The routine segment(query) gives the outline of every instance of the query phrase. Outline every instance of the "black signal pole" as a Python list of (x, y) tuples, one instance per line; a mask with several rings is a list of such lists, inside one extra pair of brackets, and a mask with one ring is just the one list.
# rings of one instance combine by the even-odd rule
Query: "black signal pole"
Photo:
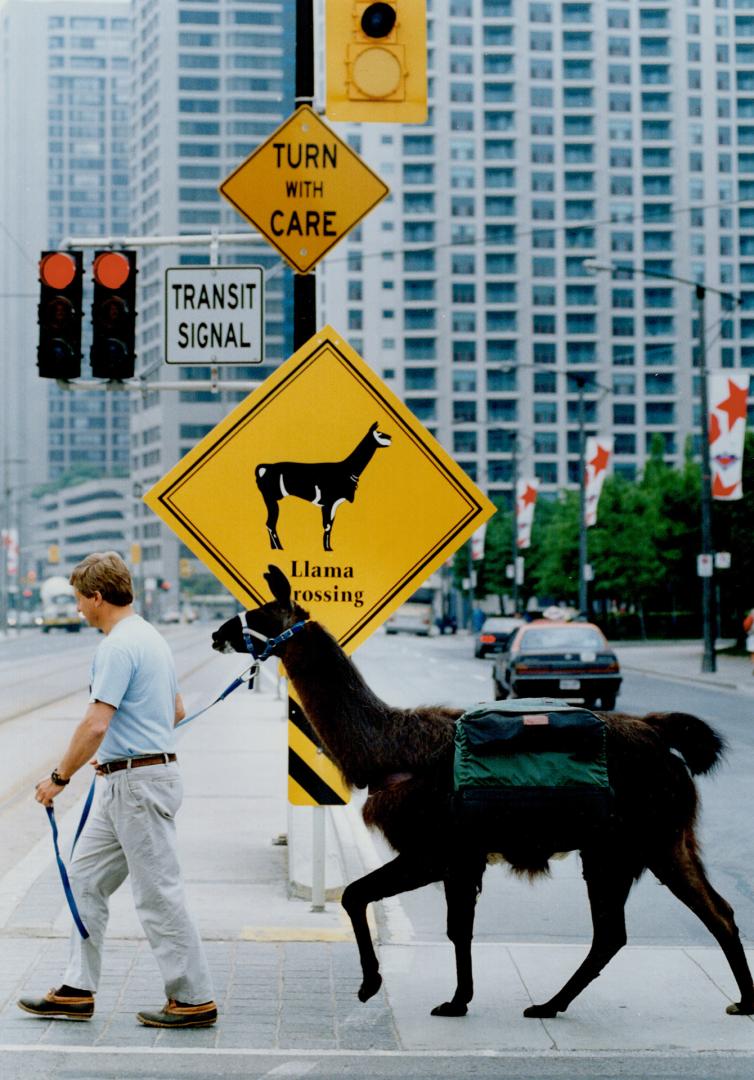
[[(312, 105), (314, 96), (314, 43), (313, 0), (296, 0), (295, 106)], [(317, 326), (316, 309), (316, 274), (312, 271), (307, 274), (294, 273), (294, 350), (299, 350), (316, 332)], [(311, 888), (312, 912), (324, 912), (326, 901), (325, 868), (326, 852), (325, 813), (323, 805), (315, 805), (312, 811), (312, 877)], [(296, 701), (289, 694), (288, 701), (289, 728), (293, 725), (304, 729), (316, 740), (314, 733)], [(289, 746), (289, 774), (291, 770), (291, 750)]]
[[(313, 0), (296, 0), (296, 51), (295, 74), (295, 104), (297, 108), (302, 105), (312, 105), (314, 97), (314, 33)], [(316, 307), (316, 277), (314, 271), (304, 274), (294, 274), (294, 350), (298, 349), (316, 333), (317, 326)]]

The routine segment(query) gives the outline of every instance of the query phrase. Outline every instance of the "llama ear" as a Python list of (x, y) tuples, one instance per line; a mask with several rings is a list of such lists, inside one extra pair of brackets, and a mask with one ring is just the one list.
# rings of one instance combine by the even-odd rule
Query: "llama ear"
[(291, 587), (288, 580), (282, 571), (275, 564), (269, 564), (268, 572), (263, 575), (268, 584), (275, 600), (286, 605), (290, 605), (291, 599)]
[(378, 430), (379, 422), (377, 421), (372, 424), (369, 430), (369, 434), (373, 433)]

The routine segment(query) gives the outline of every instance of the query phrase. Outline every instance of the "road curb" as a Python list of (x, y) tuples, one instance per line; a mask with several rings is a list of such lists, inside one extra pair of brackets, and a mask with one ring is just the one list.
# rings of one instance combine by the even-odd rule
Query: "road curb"
[(702, 686), (712, 689), (724, 689), (737, 692), (754, 693), (754, 687), (744, 683), (735, 683), (713, 679), (705, 679), (700, 676), (691, 675), (638, 667), (621, 660), (621, 670), (630, 671), (634, 673), (676, 682), (687, 683), (692, 683), (697, 686)]

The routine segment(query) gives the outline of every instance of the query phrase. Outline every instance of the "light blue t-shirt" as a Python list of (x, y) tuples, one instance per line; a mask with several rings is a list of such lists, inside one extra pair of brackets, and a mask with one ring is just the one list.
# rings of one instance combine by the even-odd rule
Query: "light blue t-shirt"
[(175, 703), (177, 686), (173, 656), (167, 642), (155, 628), (135, 613), (119, 621), (97, 648), (92, 662), (90, 702), (99, 701), (112, 705), (116, 709), (97, 755), (99, 763), (130, 757), (175, 751)]

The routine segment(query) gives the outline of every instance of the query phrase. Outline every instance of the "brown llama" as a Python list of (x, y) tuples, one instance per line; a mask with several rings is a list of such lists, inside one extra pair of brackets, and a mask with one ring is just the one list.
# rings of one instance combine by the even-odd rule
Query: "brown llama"
[(500, 853), (515, 871), (533, 877), (547, 872), (549, 858), (559, 850), (580, 850), (593, 924), (593, 939), (587, 957), (563, 987), (547, 1002), (526, 1008), (524, 1016), (553, 1017), (571, 1003), (627, 941), (623, 909), (632, 885), (647, 868), (701, 919), (723, 950), (739, 989), (740, 1001), (726, 1007), (730, 1014), (754, 1014), (754, 988), (731, 906), (709, 885), (694, 832), (698, 798), (692, 776), (712, 770), (724, 750), (721, 738), (703, 721), (683, 713), (650, 714), (642, 718), (614, 713), (601, 715), (606, 724), (606, 754), (615, 807), (607, 828), (583, 824), (566, 836), (555, 814), (533, 826), (528, 814), (520, 813), (510, 831), (482, 839), (459, 827), (453, 812), (452, 788), (454, 725), (462, 711), (443, 707), (398, 708), (387, 705), (369, 689), (355, 666), (328, 631), (291, 600), (291, 587), (285, 575), (272, 564), (265, 576), (275, 600), (227, 621), (212, 636), (217, 651), (279, 656), (310, 723), (349, 784), (370, 790), (362, 812), (366, 825), (379, 827), (398, 857), (346, 887), (341, 901), (351, 920), (360, 956), (363, 980), (357, 996), (364, 1002), (377, 993), (382, 981), (366, 917), (368, 903), (441, 880), (444, 884), (447, 906), (447, 933), (455, 948), (457, 986), (452, 999), (432, 1009), (433, 1015), (462, 1016), (473, 996), (471, 949), (475, 905), (489, 853)]

